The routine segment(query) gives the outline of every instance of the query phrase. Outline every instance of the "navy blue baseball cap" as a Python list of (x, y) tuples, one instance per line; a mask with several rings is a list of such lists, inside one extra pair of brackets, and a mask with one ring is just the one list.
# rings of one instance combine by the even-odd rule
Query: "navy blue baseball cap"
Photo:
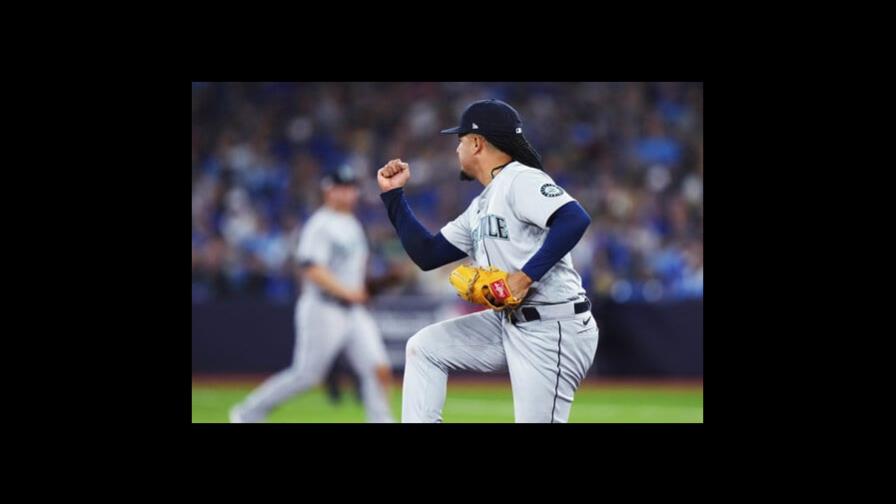
[(494, 134), (499, 135), (522, 134), (522, 122), (517, 111), (508, 104), (500, 100), (490, 99), (475, 102), (468, 106), (462, 114), (459, 126), (440, 131), (444, 134), (453, 134), (464, 135), (470, 133), (476, 133), (484, 135)]
[(540, 155), (528, 141), (523, 133), (521, 118), (516, 110), (508, 104), (502, 101), (494, 99), (490, 99), (475, 102), (468, 106), (461, 116), (460, 126), (443, 130), (441, 134), (457, 134), (461, 136), (470, 133), (480, 134), (500, 150), (511, 156), (512, 159), (525, 165), (541, 169), (543, 168)]

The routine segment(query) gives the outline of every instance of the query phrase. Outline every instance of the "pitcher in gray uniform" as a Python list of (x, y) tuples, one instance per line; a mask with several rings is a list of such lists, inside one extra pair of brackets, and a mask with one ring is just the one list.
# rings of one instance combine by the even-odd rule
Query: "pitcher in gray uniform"
[(321, 382), (340, 350), (345, 349), (349, 361), (360, 379), (367, 421), (382, 423), (394, 421), (389, 408), (388, 392), (391, 370), (386, 350), (376, 323), (364, 304), (368, 298), (365, 283), (368, 248), (363, 228), (353, 213), (358, 198), (357, 177), (349, 167), (344, 167), (323, 179), (324, 205), (310, 217), (301, 234), (296, 255), (303, 280), (303, 289), (295, 307), (296, 340), (292, 365), (269, 379), (256, 389), (241, 403), (233, 407), (230, 414), (232, 423), (262, 422), (273, 407)]
[(441, 422), (449, 372), (459, 370), (489, 372), (509, 371), (513, 395), (516, 422), (567, 423), (575, 392), (594, 361), (598, 340), (598, 329), (579, 276), (569, 254), (592, 221), (583, 208), (542, 170), (541, 158), (526, 139), (518, 112), (500, 100), (485, 100), (471, 104), (462, 115), (459, 126), (441, 132), (458, 135), (458, 155), (462, 180), (477, 180), (486, 188), (471, 202), (465, 212), (433, 235), (418, 222), (405, 200), (402, 188), (411, 175), (409, 164), (395, 158), (378, 171), (378, 179), (386, 209), (408, 255), (425, 271), (469, 256), (477, 266), (496, 267), (508, 273), (507, 287), (523, 303), (515, 309), (486, 310), (444, 321), (421, 329), (407, 342), (402, 404), (402, 422)]

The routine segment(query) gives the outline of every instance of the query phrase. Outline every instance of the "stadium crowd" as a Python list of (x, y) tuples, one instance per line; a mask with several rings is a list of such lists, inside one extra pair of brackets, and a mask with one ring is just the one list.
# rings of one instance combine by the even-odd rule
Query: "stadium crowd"
[(305, 219), (321, 204), (319, 178), (347, 163), (363, 176), (362, 194), (357, 214), (366, 228), (371, 246), (371, 275), (397, 270), (416, 273), (393, 289), (397, 292), (423, 292), (432, 281), (419, 281), (431, 274), (445, 277), (443, 295), (454, 295), (447, 281), (448, 268), (421, 274), (408, 260), (380, 200), (374, 172), (388, 160), (399, 157), (410, 163), (412, 176), (405, 193), (416, 215), (433, 232), (460, 214), (483, 187), (476, 182), (461, 182), (455, 150), (457, 138), (437, 131), (455, 125), (465, 106), (478, 99), (497, 98), (508, 102), (521, 113), (527, 137), (543, 157), (546, 172), (581, 203), (593, 218), (592, 226), (573, 251), (573, 260), (590, 295), (611, 297), (619, 302), (653, 302), (703, 296), (703, 166), (702, 83), (192, 83), (192, 289), (194, 302), (244, 295), (265, 297), (275, 303), (291, 303), (298, 293), (292, 256)]

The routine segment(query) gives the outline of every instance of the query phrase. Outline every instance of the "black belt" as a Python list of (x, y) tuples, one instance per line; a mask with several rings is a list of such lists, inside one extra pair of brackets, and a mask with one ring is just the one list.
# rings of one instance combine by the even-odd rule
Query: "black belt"
[(350, 308), (353, 304), (345, 300), (324, 292), (321, 292), (321, 299), (325, 301), (337, 304), (345, 308)]
[[(525, 318), (525, 322), (527, 322), (541, 319), (541, 316), (536, 307), (523, 307), (519, 310)], [(585, 300), (574, 304), (574, 313), (578, 314), (590, 311), (591, 309), (591, 305), (590, 300), (586, 299)], [(521, 322), (512, 311), (510, 317), (511, 322), (515, 324)]]

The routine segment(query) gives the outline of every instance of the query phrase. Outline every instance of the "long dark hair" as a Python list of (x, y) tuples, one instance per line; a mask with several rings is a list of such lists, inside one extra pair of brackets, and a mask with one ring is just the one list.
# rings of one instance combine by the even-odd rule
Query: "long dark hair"
[(513, 133), (509, 134), (500, 134), (490, 133), (488, 134), (482, 134), (489, 142), (499, 149), (512, 157), (512, 159), (528, 166), (543, 169), (541, 156), (522, 134)]

